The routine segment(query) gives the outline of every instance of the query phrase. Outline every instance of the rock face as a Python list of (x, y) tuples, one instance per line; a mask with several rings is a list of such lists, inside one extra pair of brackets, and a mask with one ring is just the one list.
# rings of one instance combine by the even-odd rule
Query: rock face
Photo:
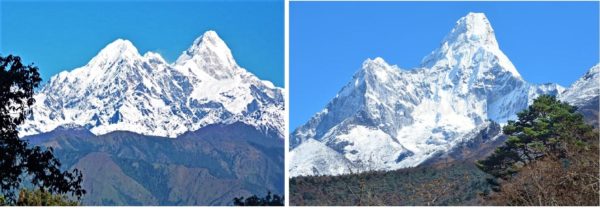
[[(311, 175), (332, 175), (369, 170), (390, 170), (415, 166), (466, 143), (476, 130), (487, 129), (491, 121), (502, 124), (509, 120), (516, 120), (516, 113), (527, 107), (538, 96), (542, 94), (560, 95), (565, 89), (559, 85), (550, 83), (541, 85), (526, 83), (507, 57), (501, 50), (495, 38), (494, 31), (485, 15), (480, 13), (471, 13), (457, 21), (455, 28), (443, 39), (440, 47), (424, 58), (420, 67), (408, 71), (387, 63), (381, 58), (367, 59), (353, 77), (327, 105), (325, 109), (315, 115), (305, 124), (297, 128), (290, 136), (292, 162), (290, 172), (291, 176)], [(336, 162), (329, 166), (328, 162)]]
[(255, 194), (263, 195), (268, 191), (278, 194), (284, 194), (284, 153), (283, 143), (272, 143), (279, 140), (277, 134), (266, 135), (253, 127), (240, 122), (224, 125), (209, 125), (192, 132), (187, 132), (174, 139), (164, 137), (146, 136), (131, 132), (117, 131), (97, 136), (83, 128), (58, 128), (50, 132), (24, 138), (35, 144), (54, 148), (54, 152), (63, 164), (63, 169), (79, 168), (83, 174), (83, 186), (87, 193), (81, 202), (85, 205), (231, 205), (233, 197), (248, 196)]
[(35, 97), (36, 102), (33, 108), (33, 113), (20, 128), (20, 135), (25, 136), (48, 132), (60, 126), (67, 125), (82, 126), (97, 135), (118, 131), (127, 131), (152, 136), (176, 137), (187, 131), (193, 131), (210, 124), (242, 122), (250, 125), (266, 133), (273, 132), (284, 138), (284, 103), (283, 88), (275, 87), (271, 82), (261, 80), (241, 67), (237, 65), (228, 47), (214, 31), (209, 31), (194, 41), (191, 47), (187, 50), (173, 63), (167, 63), (159, 54), (151, 52), (141, 55), (130, 41), (119, 39), (106, 46), (86, 65), (68, 72), (62, 72), (51, 79)]
[(567, 89), (564, 93), (560, 95), (559, 99), (567, 102), (578, 107), (578, 111), (583, 114), (585, 119), (587, 123), (591, 124), (598, 129), (599, 125), (599, 114), (598, 114), (600, 107), (600, 75), (600, 64), (598, 64), (593, 67), (587, 72), (578, 80)]

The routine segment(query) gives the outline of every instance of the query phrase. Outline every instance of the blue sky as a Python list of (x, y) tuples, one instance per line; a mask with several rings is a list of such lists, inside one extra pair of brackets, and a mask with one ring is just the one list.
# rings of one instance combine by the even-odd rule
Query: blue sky
[(406, 69), (418, 66), (422, 58), (438, 47), (444, 36), (451, 30), (458, 19), (470, 12), (484, 12), (494, 28), (501, 49), (514, 64), (525, 80), (534, 83), (554, 82), (567, 87), (599, 61), (598, 2), (367, 2), (290, 2), (290, 131), (307, 122), (314, 114), (322, 109), (351, 78), (366, 58), (382, 57), (389, 63)]
[(125, 2), (115, 1), (87, 1), (83, 2), (31, 1), (23, 2), (0, 0), (0, 54), (15, 54), (21, 56), (26, 63), (34, 62), (40, 69), (44, 81), (48, 81), (51, 76), (63, 70), (70, 70), (84, 65), (106, 45), (118, 38), (131, 40), (141, 54), (150, 51), (159, 52), (167, 61), (172, 62), (195, 41), (193, 40), (208, 30), (215, 30), (228, 45), (239, 65), (256, 74), (259, 78), (269, 80), (278, 86), (284, 86), (284, 5), (282, 0), (210, 2), (188, 1), (129, 1)]

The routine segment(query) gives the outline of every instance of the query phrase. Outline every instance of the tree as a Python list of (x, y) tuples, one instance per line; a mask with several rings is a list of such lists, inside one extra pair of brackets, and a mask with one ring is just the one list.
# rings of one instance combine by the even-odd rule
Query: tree
[(599, 160), (600, 158), (597, 144), (591, 144), (590, 149), (580, 149), (578, 154), (560, 160), (550, 156), (537, 160), (525, 166), (514, 176), (499, 185), (499, 191), (495, 192), (483, 197), (485, 204), (493, 205), (514, 206), (595, 206), (599, 205), (600, 197), (600, 183), (599, 176), (600, 164)]
[(279, 196), (280, 195), (272, 195), (270, 191), (269, 191), (267, 195), (263, 198), (261, 198), (255, 195), (252, 196), (247, 198), (242, 197), (238, 198), (237, 197), (233, 199), (233, 204), (236, 206), (284, 206), (284, 198)]
[(554, 96), (542, 95), (536, 99), (528, 108), (517, 114), (519, 120), (515, 121), (508, 121), (508, 123), (503, 129), (503, 133), (509, 137), (504, 145), (496, 149), (494, 153), (486, 159), (478, 162), (477, 164), (480, 169), (492, 175), (497, 178), (505, 179), (518, 172), (521, 167), (535, 160), (550, 155), (560, 158), (563, 158), (572, 153), (574, 146), (585, 146), (587, 142), (593, 141), (597, 135), (593, 130), (592, 126), (585, 124), (582, 115), (575, 112), (577, 108), (566, 103), (558, 101)]
[(42, 192), (49, 192), (55, 194), (65, 194), (69, 193), (79, 199), (86, 191), (81, 187), (82, 175), (80, 171), (76, 169), (70, 172), (60, 170), (61, 164), (59, 160), (54, 157), (52, 148), (43, 149), (38, 146), (32, 146), (26, 141), (19, 138), (17, 127), (24, 122), (26, 118), (31, 112), (30, 107), (35, 103), (34, 92), (41, 82), (37, 67), (32, 64), (26, 66), (21, 63), (20, 57), (9, 55), (5, 57), (0, 56), (0, 189), (8, 205), (16, 203), (16, 195), (25, 179)]
[[(48, 192), (40, 190), (36, 190), (22, 189), (19, 193), (17, 201), (12, 205), (21, 206), (78, 206), (78, 202), (71, 200), (65, 195), (58, 195), (52, 194)], [(0, 197), (0, 206), (7, 206), (9, 203), (5, 202), (3, 197)]]
[(543, 95), (534, 100), (533, 104), (518, 114), (518, 121), (508, 121), (502, 132), (509, 137), (502, 146), (498, 147), (492, 155), (477, 163), (478, 168), (494, 177), (488, 180), (495, 191), (488, 198), (493, 205), (598, 205), (600, 181), (598, 178), (600, 161), (598, 157), (598, 132), (594, 130), (592, 126), (584, 123), (583, 116), (576, 112), (577, 108), (566, 103), (558, 101), (554, 96)]

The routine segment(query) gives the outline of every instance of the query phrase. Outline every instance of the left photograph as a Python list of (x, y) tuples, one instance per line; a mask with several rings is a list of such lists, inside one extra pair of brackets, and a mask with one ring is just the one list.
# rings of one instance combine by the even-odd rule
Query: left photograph
[(248, 2), (145, 1), (117, 2), (1, 1), (0, 9), (0, 205), (78, 205), (87, 206), (231, 205), (282, 206), (284, 202), (284, 145), (285, 123), (284, 40), (284, 1), (265, 0)]

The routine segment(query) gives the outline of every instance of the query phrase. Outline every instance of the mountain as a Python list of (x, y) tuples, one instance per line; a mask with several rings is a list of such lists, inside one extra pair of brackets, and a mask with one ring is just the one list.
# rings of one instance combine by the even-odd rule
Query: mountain
[(24, 138), (34, 143), (47, 147), (53, 147), (55, 155), (60, 159), (65, 169), (79, 168), (83, 174), (83, 187), (88, 191), (81, 202), (85, 205), (230, 205), (234, 197), (263, 194), (269, 191), (279, 194), (284, 192), (284, 173), (283, 144), (272, 142), (279, 140), (277, 135), (265, 135), (251, 126), (240, 122), (224, 125), (209, 125), (192, 132), (187, 132), (174, 139), (154, 136), (146, 136), (131, 132), (117, 131), (97, 136), (83, 128), (58, 128), (50, 132)]
[(283, 139), (284, 123), (283, 88), (275, 87), (271, 82), (261, 80), (238, 65), (235, 61), (228, 47), (214, 31), (208, 31), (194, 41), (191, 47), (187, 50), (173, 63), (167, 63), (158, 53), (148, 52), (142, 56), (130, 41), (119, 39), (106, 46), (87, 64), (69, 72), (65, 71), (53, 76), (35, 97), (36, 102), (32, 109), (33, 113), (20, 128), (20, 135), (26, 136), (49, 132), (62, 125), (76, 125), (85, 127), (97, 136), (115, 131), (128, 131), (149, 136), (160, 136), (174, 138), (188, 131), (194, 131), (211, 124), (242, 122), (253, 126), (266, 133), (275, 132)]
[(419, 167), (445, 167), (457, 164), (470, 164), (474, 165), (476, 161), (485, 159), (489, 155), (494, 152), (497, 147), (503, 144), (507, 138), (507, 136), (501, 133), (501, 129), (500, 124), (493, 122), (488, 122), (475, 129), (470, 134), (466, 135), (464, 140), (459, 143), (446, 152), (438, 152), (436, 156), (431, 157), (419, 165)]
[[(560, 96), (565, 89), (559, 85), (550, 83), (538, 85), (526, 82), (500, 48), (489, 20), (481, 13), (470, 13), (458, 20), (454, 28), (442, 41), (440, 47), (424, 58), (420, 66), (414, 69), (406, 70), (387, 63), (381, 58), (367, 59), (353, 77), (325, 107), (305, 124), (297, 128), (290, 136), (291, 154), (290, 176), (319, 175), (333, 175), (371, 170), (391, 170), (419, 165), (469, 144), (472, 139), (479, 137), (478, 130), (488, 130), (491, 122), (503, 124), (510, 120), (516, 119), (516, 113), (527, 107), (538, 95), (545, 94)], [(499, 144), (492, 140), (502, 138), (491, 136), (484, 139), (486, 144)]]
[(36, 102), (26, 121), (19, 129), (21, 136), (35, 145), (54, 148), (56, 157), (63, 163), (63, 170), (77, 168), (83, 172), (83, 188), (88, 191), (81, 203), (85, 205), (231, 205), (234, 197), (266, 194), (268, 190), (281, 195), (284, 191), (284, 90), (258, 78), (237, 64), (225, 42), (213, 31), (208, 31), (194, 41), (192, 45), (173, 63), (167, 63), (158, 53), (148, 52), (142, 56), (130, 41), (119, 39), (109, 44), (84, 66), (57, 74), (35, 95)]
[(597, 129), (600, 125), (598, 120), (599, 116), (598, 112), (600, 108), (600, 75), (600, 63), (594, 66), (579, 79), (560, 95), (559, 99), (567, 102), (578, 107), (578, 111), (583, 114), (586, 122), (594, 125)]
[(600, 63), (594, 66), (579, 79), (574, 83), (560, 96), (560, 100), (565, 101), (577, 106), (581, 106), (586, 104), (593, 100), (598, 98), (600, 94), (600, 76), (599, 78), (600, 70)]

